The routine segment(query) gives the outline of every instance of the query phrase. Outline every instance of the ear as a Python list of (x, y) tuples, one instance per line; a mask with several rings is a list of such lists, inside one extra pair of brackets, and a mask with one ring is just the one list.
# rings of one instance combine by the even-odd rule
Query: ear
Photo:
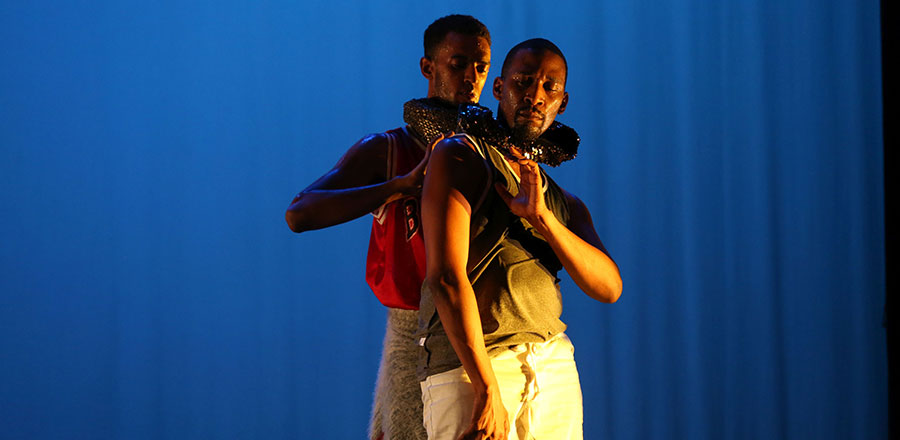
[(433, 64), (431, 59), (424, 55), (420, 60), (420, 69), (423, 76), (430, 81), (433, 79)]
[(564, 96), (562, 100), (561, 104), (557, 112), (557, 114), (563, 114), (567, 106), (569, 98), (569, 94), (566, 92), (564, 92)]
[(501, 99), (502, 93), (503, 80), (502, 77), (496, 77), (493, 84), (493, 95), (498, 101)]

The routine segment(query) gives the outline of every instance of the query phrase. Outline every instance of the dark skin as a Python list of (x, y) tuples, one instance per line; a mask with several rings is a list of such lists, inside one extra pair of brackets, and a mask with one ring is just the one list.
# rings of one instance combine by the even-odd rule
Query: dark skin
[[(422, 215), (427, 258), (426, 278), (423, 287), (431, 292), (439, 316), (452, 345), (470, 379), (475, 392), (474, 408), (471, 423), (461, 439), (506, 439), (510, 429), (509, 415), (501, 399), (498, 385), (484, 343), (484, 336), (474, 292), (466, 271), (472, 210), (472, 206), (489, 177), (484, 169), (483, 160), (466, 140), (455, 138), (437, 143), (424, 181)], [(542, 178), (538, 165), (513, 148), (507, 160), (520, 178), (520, 190), (515, 198), (500, 184), (495, 188), (513, 213), (527, 220), (544, 237), (576, 284), (589, 296), (603, 302), (615, 302), (621, 294), (622, 283), (617, 266), (608, 255), (593, 226), (590, 214), (583, 203), (573, 195), (565, 193), (571, 216), (568, 226), (561, 223), (545, 204), (542, 189)], [(566, 69), (561, 57), (549, 51), (525, 49), (517, 52), (503, 75), (494, 82), (493, 93), (500, 102), (498, 116), (520, 133), (543, 133), (566, 107), (569, 95), (564, 90)]]
[[(286, 211), (286, 220), (292, 231), (297, 232), (324, 228), (349, 221), (373, 211), (384, 204), (403, 197), (420, 193), (433, 144), (425, 148), (425, 155), (421, 162), (407, 174), (389, 179), (385, 176), (388, 144), (385, 134), (375, 134), (363, 138), (351, 147), (331, 170), (308, 186), (295, 197)], [(485, 38), (449, 32), (430, 56), (421, 57), (420, 66), (422, 74), (428, 81), (428, 98), (438, 98), (455, 104), (477, 103), (486, 80), (490, 62), (490, 46)]]
[[(532, 139), (536, 138), (548, 129), (555, 119), (555, 115), (564, 113), (568, 103), (568, 94), (565, 90), (566, 67), (560, 56), (547, 52), (537, 52), (528, 48), (519, 51), (512, 63), (508, 67), (506, 74), (495, 79), (493, 87), (493, 95), (499, 101), (498, 118), (502, 118), (508, 126)], [(557, 62), (546, 60), (549, 54), (554, 56)]]

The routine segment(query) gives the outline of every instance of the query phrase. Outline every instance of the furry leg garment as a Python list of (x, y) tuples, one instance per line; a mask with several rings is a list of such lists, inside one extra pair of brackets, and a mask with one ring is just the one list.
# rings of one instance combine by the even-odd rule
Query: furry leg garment
[(418, 349), (413, 337), (418, 325), (418, 311), (389, 308), (383, 352), (378, 374), (368, 437), (372, 440), (426, 440), (427, 436), (423, 424), (421, 389), (416, 377), (417, 355)]

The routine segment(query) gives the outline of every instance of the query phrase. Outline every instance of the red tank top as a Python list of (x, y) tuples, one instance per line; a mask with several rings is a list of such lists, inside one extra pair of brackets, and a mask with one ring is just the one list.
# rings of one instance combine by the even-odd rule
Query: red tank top
[[(419, 196), (408, 196), (383, 205), (373, 213), (374, 217), (367, 258), (366, 273), (366, 280), (376, 296), (387, 307), (415, 310), (419, 307), (420, 290), (425, 274), (425, 252), (421, 229), (420, 206)], [(384, 133), (388, 136), (387, 179), (406, 174), (420, 163), (425, 154), (424, 147), (412, 137), (405, 128), (398, 128)]]

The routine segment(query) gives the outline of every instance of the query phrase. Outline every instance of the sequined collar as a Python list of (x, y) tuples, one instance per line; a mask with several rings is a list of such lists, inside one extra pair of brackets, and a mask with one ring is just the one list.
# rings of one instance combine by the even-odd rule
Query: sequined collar
[(440, 135), (453, 131), (460, 132), (458, 123), (459, 115), (459, 107), (434, 98), (412, 99), (405, 103), (403, 116), (405, 121), (416, 136), (424, 143), (428, 144)]
[[(491, 111), (485, 107), (475, 104), (454, 106), (433, 98), (414, 99), (404, 104), (404, 119), (416, 135), (426, 142), (435, 139), (438, 135), (452, 131), (463, 132), (482, 139), (505, 154), (512, 156), (510, 148), (513, 146), (509, 131), (494, 118)], [(550, 128), (534, 141), (524, 145), (515, 145), (528, 158), (553, 167), (576, 157), (580, 138), (575, 130), (561, 123), (554, 121)]]
[[(534, 141), (527, 143), (518, 142), (515, 146), (529, 159), (554, 167), (565, 161), (573, 159), (577, 154), (577, 149), (580, 142), (580, 138), (575, 130), (561, 123), (554, 121), (550, 128)], [(509, 131), (494, 118), (490, 110), (484, 107), (470, 105), (460, 109), (459, 124), (462, 131), (481, 138), (505, 154), (512, 156), (510, 149), (513, 145)]]

